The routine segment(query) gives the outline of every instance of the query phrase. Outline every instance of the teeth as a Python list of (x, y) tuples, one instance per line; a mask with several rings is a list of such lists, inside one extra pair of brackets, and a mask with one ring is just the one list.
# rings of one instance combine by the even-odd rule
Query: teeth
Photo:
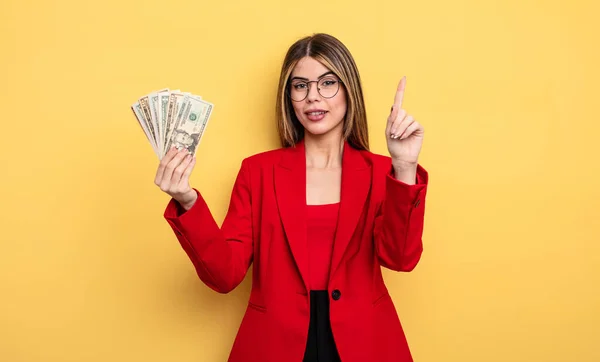
[(326, 112), (310, 112), (307, 114), (312, 115), (321, 115), (325, 113)]

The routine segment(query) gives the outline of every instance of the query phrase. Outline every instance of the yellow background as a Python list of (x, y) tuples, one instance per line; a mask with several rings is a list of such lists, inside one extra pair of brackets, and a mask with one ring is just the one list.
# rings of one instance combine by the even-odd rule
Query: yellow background
[(427, 129), (421, 161), (431, 174), (422, 262), (412, 274), (384, 273), (417, 362), (490, 361), (600, 362), (600, 209), (599, 114), (598, 6), (591, 1), (361, 1), (28, 1), (4, 0), (0, 6), (0, 95), (2, 136), (0, 158), (0, 361), (12, 362), (123, 361), (226, 361), (251, 288), (248, 277), (231, 295), (220, 295), (203, 286), (161, 214), (169, 198), (152, 183), (158, 161), (129, 108), (138, 97), (165, 86), (199, 94), (216, 105), (201, 145), (191, 183), (203, 192), (219, 223), (224, 217), (233, 180), (243, 157), (279, 146), (274, 125), (274, 106), (278, 72), (287, 47), (300, 36), (322, 31), (338, 36), (352, 51), (363, 77), (373, 151), (385, 154), (384, 126), (398, 80), (407, 74), (405, 106)]

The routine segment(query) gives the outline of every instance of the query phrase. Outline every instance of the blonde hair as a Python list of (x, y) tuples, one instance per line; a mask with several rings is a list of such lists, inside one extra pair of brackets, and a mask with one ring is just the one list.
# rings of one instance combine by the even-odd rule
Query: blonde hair
[(356, 149), (369, 150), (367, 118), (360, 77), (355, 61), (347, 48), (336, 38), (327, 34), (319, 33), (299, 39), (289, 48), (282, 65), (278, 88), (276, 107), (276, 113), (279, 137), (283, 147), (293, 147), (304, 137), (304, 129), (295, 114), (289, 95), (289, 78), (294, 68), (300, 59), (308, 56), (318, 61), (335, 73), (341, 80), (346, 92), (347, 109), (343, 129), (343, 139)]

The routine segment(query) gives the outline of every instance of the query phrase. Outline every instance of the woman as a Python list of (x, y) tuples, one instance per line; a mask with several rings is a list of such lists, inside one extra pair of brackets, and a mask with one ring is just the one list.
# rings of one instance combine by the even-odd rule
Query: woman
[(216, 224), (204, 199), (188, 182), (196, 160), (184, 150), (171, 149), (158, 166), (155, 183), (172, 197), (164, 215), (203, 282), (217, 292), (228, 293), (241, 282), (252, 263), (252, 287), (247, 308), (228, 361), (313, 361), (376, 362), (413, 361), (403, 331), (382, 277), (381, 266), (397, 271), (411, 271), (420, 259), (427, 180), (427, 172), (417, 163), (423, 139), (423, 127), (401, 108), (406, 78), (400, 81), (385, 132), (390, 157), (369, 153), (366, 114), (358, 70), (347, 48), (333, 36), (318, 34), (297, 41), (288, 51), (282, 67), (276, 108), (279, 133), (283, 148), (244, 158), (234, 185), (228, 211), (221, 227)]

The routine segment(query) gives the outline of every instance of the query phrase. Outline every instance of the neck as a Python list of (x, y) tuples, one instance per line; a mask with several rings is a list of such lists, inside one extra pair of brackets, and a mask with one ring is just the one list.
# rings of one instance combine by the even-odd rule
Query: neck
[(342, 164), (342, 158), (344, 146), (344, 143), (340, 134), (328, 134), (316, 136), (308, 134), (305, 134), (304, 141), (305, 145), (306, 163), (307, 168), (325, 169), (340, 168)]

